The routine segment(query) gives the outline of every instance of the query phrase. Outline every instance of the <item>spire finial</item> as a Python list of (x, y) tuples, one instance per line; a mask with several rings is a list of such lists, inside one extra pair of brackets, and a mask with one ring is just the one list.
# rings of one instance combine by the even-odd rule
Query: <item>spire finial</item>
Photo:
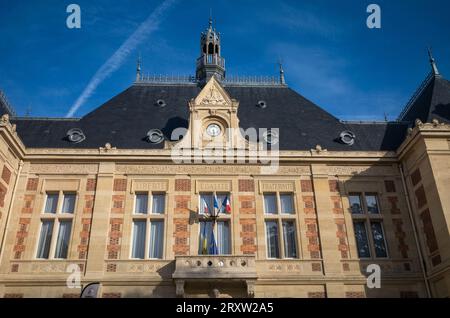
[(278, 61), (279, 69), (280, 79), (280, 83), (281, 85), (285, 85), (285, 81), (284, 72), (281, 60)]
[(138, 55), (136, 69), (136, 82), (139, 82), (141, 78), (141, 54), (139, 53)]
[(212, 13), (212, 8), (210, 8), (209, 24), (209, 29), (212, 29), (213, 22)]
[(430, 46), (428, 49), (429, 60), (432, 67), (433, 74), (434, 76), (438, 76), (440, 75), (439, 71), (437, 67), (437, 65), (432, 53), (432, 49)]

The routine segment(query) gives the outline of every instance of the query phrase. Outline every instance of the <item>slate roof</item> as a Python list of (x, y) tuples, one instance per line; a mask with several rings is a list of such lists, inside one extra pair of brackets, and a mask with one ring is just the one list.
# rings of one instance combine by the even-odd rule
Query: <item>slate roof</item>
[[(149, 84), (135, 84), (80, 119), (71, 120), (49, 119), (12, 118), (12, 122), (16, 124), (19, 136), (27, 147), (40, 148), (96, 148), (104, 146), (107, 142), (120, 149), (155, 149), (162, 148), (164, 144), (152, 144), (146, 141), (147, 132), (151, 129), (160, 129), (169, 140), (173, 131), (177, 127), (187, 128), (189, 119), (188, 102), (200, 92), (201, 88), (194, 84), (171, 85)], [(321, 108), (286, 86), (224, 86), (231, 97), (239, 101), (238, 117), (242, 128), (280, 128), (280, 150), (309, 150), (320, 144), (324, 149), (350, 151), (366, 150), (370, 151), (387, 150), (395, 150), (404, 139), (408, 125), (400, 122), (366, 123), (350, 123), (342, 122)], [(66, 132), (72, 128), (81, 128), (86, 136), (86, 140), (80, 143), (72, 143), (66, 140)], [(337, 139), (343, 130), (352, 130), (356, 135), (356, 140), (353, 146), (344, 145)], [(157, 99), (163, 99), (167, 105), (162, 108), (156, 105)], [(261, 108), (256, 105), (261, 99), (267, 103), (267, 108)]]
[(427, 80), (424, 86), (419, 91), (416, 98), (412, 100), (409, 106), (399, 119), (405, 121), (413, 122), (417, 119), (419, 119), (423, 122), (431, 122), (434, 118), (441, 122), (450, 123), (450, 82), (441, 76), (439, 75), (432, 75)]

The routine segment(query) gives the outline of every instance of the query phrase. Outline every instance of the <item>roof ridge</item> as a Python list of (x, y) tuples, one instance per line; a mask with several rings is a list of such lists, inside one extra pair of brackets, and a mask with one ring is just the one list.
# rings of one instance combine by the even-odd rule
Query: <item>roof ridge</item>
[(15, 116), (10, 119), (12, 120), (25, 120), (36, 121), (40, 120), (45, 121), (78, 121), (82, 118), (78, 118), (72, 117), (73, 118), (57, 117), (29, 117), (19, 116)]
[(411, 109), (414, 105), (417, 100), (425, 90), (431, 82), (431, 81), (437, 77), (431, 71), (427, 76), (422, 82), (405, 106), (399, 115), (397, 119), (398, 121), (402, 121), (402, 120), (405, 116)]

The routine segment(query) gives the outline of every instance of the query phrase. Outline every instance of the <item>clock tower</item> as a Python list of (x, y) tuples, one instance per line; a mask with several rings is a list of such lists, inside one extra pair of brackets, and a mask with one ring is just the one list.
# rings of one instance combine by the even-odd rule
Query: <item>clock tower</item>
[(205, 84), (210, 78), (214, 76), (220, 81), (225, 80), (225, 59), (221, 55), (221, 42), (220, 33), (213, 28), (212, 18), (210, 16), (209, 23), (209, 27), (205, 31), (201, 33), (200, 50), (200, 56), (197, 60), (196, 67), (196, 78), (200, 83)]

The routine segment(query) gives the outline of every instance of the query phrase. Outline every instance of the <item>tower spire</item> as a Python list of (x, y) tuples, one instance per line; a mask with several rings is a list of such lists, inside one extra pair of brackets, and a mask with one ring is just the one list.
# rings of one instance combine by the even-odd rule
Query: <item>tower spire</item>
[(432, 53), (432, 49), (430, 46), (428, 49), (429, 60), (432, 68), (433, 75), (436, 76), (440, 76), (439, 69), (438, 71), (437, 65)]
[(213, 26), (212, 10), (212, 8), (210, 8), (209, 24), (209, 29), (211, 30)]
[(215, 76), (217, 80), (222, 81), (225, 77), (225, 59), (221, 55), (221, 42), (220, 33), (216, 31), (214, 24), (213, 26), (212, 10), (210, 10), (209, 25), (205, 31), (201, 33), (200, 44), (200, 56), (197, 60), (196, 75), (196, 79), (201, 83), (205, 83), (213, 76)]
[(283, 68), (282, 63), (280, 60), (278, 63), (279, 67), (280, 79), (280, 83), (281, 85), (285, 85), (285, 81), (284, 72)]
[(139, 82), (141, 78), (141, 55), (140, 52), (137, 59), (136, 72), (136, 82)]

